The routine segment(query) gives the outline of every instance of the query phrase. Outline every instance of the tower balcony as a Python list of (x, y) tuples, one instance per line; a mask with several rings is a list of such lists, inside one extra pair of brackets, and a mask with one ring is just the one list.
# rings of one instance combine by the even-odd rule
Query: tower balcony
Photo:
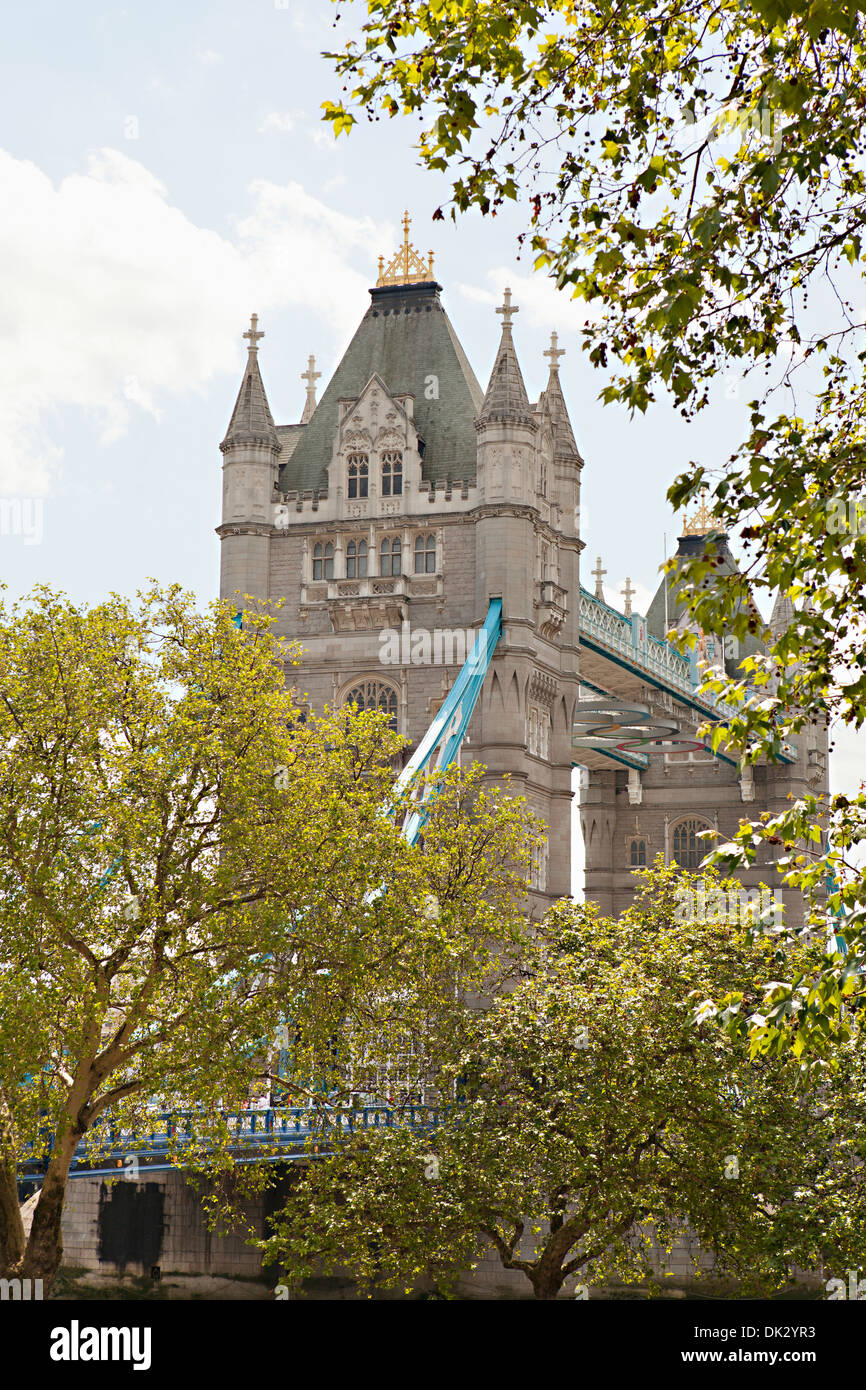
[(329, 579), (325, 584), (308, 586), (308, 599), (314, 599), (313, 589), (324, 590), (321, 596), (327, 605), (334, 632), (368, 630), (399, 626), (407, 618), (410, 581), (407, 576), (373, 576), (358, 578)]
[(545, 637), (553, 637), (559, 632), (567, 615), (567, 590), (554, 581), (549, 579), (540, 582), (537, 587), (536, 608), (538, 615), (538, 625), (541, 635)]

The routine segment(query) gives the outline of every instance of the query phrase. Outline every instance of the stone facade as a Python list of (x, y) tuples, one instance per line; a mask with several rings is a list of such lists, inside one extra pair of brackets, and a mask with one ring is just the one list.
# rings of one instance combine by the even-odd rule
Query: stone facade
[[(588, 650), (581, 653), (579, 559), (580, 456), (562, 390), (555, 334), (551, 342), (547, 388), (530, 404), (512, 337), (510, 292), (506, 290), (501, 337), (487, 391), (483, 393), (440, 301), (441, 286), (429, 280), (374, 287), (369, 308), (318, 405), (311, 359), (304, 412), (299, 424), (274, 425), (259, 368), (257, 321), (249, 329), (249, 359), (224, 443), (221, 595), (283, 601), (278, 630), (303, 646), (302, 667), (292, 676), (313, 709), (353, 701), (385, 707), (415, 747), (456, 675), (492, 597), (502, 598), (504, 629), (461, 756), (484, 763), (492, 780), (507, 774), (548, 828), (548, 845), (533, 874), (533, 912), (571, 891), (572, 766), (582, 762), (581, 822), (585, 847), (585, 893), (608, 913), (619, 913), (633, 898), (633, 870), (661, 853), (693, 867), (709, 846), (694, 834), (711, 827), (730, 839), (741, 817), (780, 810), (790, 797), (827, 789), (826, 731), (807, 729), (783, 763), (742, 771), (731, 759), (706, 752), (656, 754), (648, 758), (576, 754), (571, 739), (577, 697), (624, 696), (696, 728), (697, 706), (664, 681), (642, 680), (616, 659), (589, 662)], [(662, 585), (644, 622), (658, 639), (682, 614)], [(743, 875), (747, 888), (776, 880), (769, 861)], [(705, 538), (683, 537), (679, 548), (686, 554)], [(801, 903), (785, 894), (789, 914), (800, 916)], [(743, 656), (728, 644), (729, 670)], [(734, 565), (723, 539), (721, 563)], [(773, 622), (786, 620), (782, 602)]]
[(303, 645), (303, 664), (293, 677), (313, 708), (371, 701), (391, 711), (396, 725), (416, 746), (456, 675), (494, 596), (503, 599), (504, 633), (470, 727), (464, 757), (484, 763), (493, 781), (507, 774), (549, 828), (549, 846), (534, 872), (534, 910), (571, 890), (571, 723), (578, 694), (576, 606), (567, 600), (578, 588), (579, 457), (559, 381), (558, 351), (552, 356), (547, 390), (530, 406), (516, 355), (507, 307), (489, 391), (483, 394), (440, 302), (440, 285), (424, 282), (373, 289), (369, 309), (320, 402), (303, 425), (274, 427), (259, 370), (255, 326), (236, 408), (223, 444), (222, 596), (285, 600), (277, 630)]

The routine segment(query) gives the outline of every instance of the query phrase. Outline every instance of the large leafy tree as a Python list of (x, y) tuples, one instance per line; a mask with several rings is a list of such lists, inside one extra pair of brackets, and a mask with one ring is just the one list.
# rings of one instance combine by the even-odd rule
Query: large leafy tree
[[(862, 725), (865, 710), (866, 524), (857, 502), (866, 482), (863, 259), (864, 179), (864, 6), (857, 0), (510, 0), (368, 0), (364, 21), (333, 59), (345, 96), (323, 106), (338, 136), (365, 114), (418, 119), (420, 162), (452, 176), (452, 217), (474, 208), (492, 216), (509, 199), (526, 207), (525, 241), (538, 267), (590, 308), (584, 343), (593, 364), (605, 373), (602, 398), (640, 411), (665, 396), (689, 419), (710, 403), (721, 374), (753, 393), (745, 432), (730, 457), (703, 459), (674, 482), (668, 497), (679, 508), (709, 484), (717, 526), (731, 535), (743, 556), (741, 574), (719, 574), (711, 551), (684, 564), (679, 575), (697, 626), (742, 637), (761, 626), (748, 592), (780, 591), (793, 601), (793, 619), (786, 633), (737, 677), (715, 686), (738, 711), (718, 734), (753, 761), (814, 719)], [(845, 1032), (845, 1001), (861, 993), (866, 883), (845, 852), (866, 834), (866, 800), (793, 807), (791, 816), (751, 827), (751, 839), (800, 846), (781, 866), (793, 887), (832, 887), (829, 912), (845, 915), (846, 950), (807, 980), (782, 979), (769, 993), (754, 1040), (764, 1047), (785, 1036), (815, 1054)], [(745, 837), (730, 857), (741, 862), (749, 846)], [(829, 820), (829, 841), (816, 833)]]
[[(455, 775), (440, 788), (423, 848), (410, 848), (390, 807), (399, 740), (383, 716), (346, 711), (303, 716), (290, 681), (293, 650), (273, 637), (271, 615), (253, 608), (239, 629), (227, 603), (199, 612), (189, 596), (173, 588), (80, 609), (47, 590), (0, 614), (0, 1270), (52, 1280), (62, 1255), (61, 1217), (71, 1158), (83, 1140), (99, 1148), (105, 1123), (149, 1131), (152, 1108), (191, 1107), (197, 1143), (227, 1155), (232, 1137), (218, 1111), (241, 1103), (253, 1082), (267, 1077), (270, 1043), (287, 1024), (295, 1042), (281, 1081), (296, 1097), (323, 1084), (317, 1068), (342, 1028), (374, 1052), (398, 1005), (405, 1021), (434, 1013), (443, 991), (467, 974), (482, 982), (498, 970), (490, 942), (519, 935), (531, 833), (517, 803), (480, 790), (478, 774)], [(41, 1157), (45, 1173), (28, 1239), (22, 1227), (15, 1184), (16, 1168)]]
[(674, 870), (660, 865), (644, 873), (639, 897), (618, 923), (599, 918), (591, 907), (561, 902), (547, 916), (524, 982), (488, 1009), (474, 1014), (439, 1070), (441, 1090), (456, 1097), (439, 1127), (428, 1134), (401, 1127), (359, 1135), (329, 1159), (313, 1161), (296, 1182), (264, 1248), (292, 1279), (347, 1266), (372, 1286), (404, 1286), (430, 1275), (445, 1289), (492, 1244), (505, 1268), (524, 1272), (537, 1298), (555, 1298), (571, 1275), (586, 1286), (612, 1278), (641, 1279), (652, 1269), (652, 1251), (691, 1231), (716, 1259), (716, 1275), (736, 1275), (746, 1288), (766, 1293), (789, 1282), (790, 1266), (826, 1260), (833, 1273), (863, 1260), (861, 1161), (866, 1138), (863, 1067), (854, 1062), (843, 1084), (828, 1079), (822, 1088), (803, 1089), (803, 1074), (789, 1054), (752, 1061), (734, 1041), (706, 1022), (695, 1028), (687, 1000), (734, 985), (754, 995), (768, 969), (777, 968), (786, 951), (772, 935), (740, 932), (724, 921), (695, 925), (685, 943), (676, 919), (682, 880)]

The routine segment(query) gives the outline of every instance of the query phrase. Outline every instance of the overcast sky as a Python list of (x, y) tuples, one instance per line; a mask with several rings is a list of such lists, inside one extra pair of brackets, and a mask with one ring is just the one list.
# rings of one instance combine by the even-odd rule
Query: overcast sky
[[(300, 418), (307, 355), (316, 353), (323, 387), (366, 308), (379, 256), (396, 250), (404, 207), (413, 217), (412, 239), (423, 254), (432, 249), (445, 305), (482, 385), (486, 384), (498, 341), (496, 306), (507, 283), (519, 308), (514, 334), (528, 391), (533, 399), (546, 382), (544, 350), (555, 327), (567, 352), (560, 371), (585, 467), (583, 477), (584, 584), (598, 554), (604, 558), (607, 600), (617, 604), (627, 573), (637, 589), (635, 608), (644, 609), (658, 582), (658, 566), (681, 528), (663, 496), (671, 479), (693, 458), (718, 467), (738, 440), (748, 396), (731, 379), (699, 422), (687, 425), (665, 404), (637, 420), (596, 400), (603, 383), (578, 348), (583, 312), (517, 258), (518, 213), (433, 223), (430, 215), (447, 196), (447, 183), (417, 166), (412, 122), (379, 122), (335, 143), (318, 109), (340, 89), (319, 51), (344, 40), (329, 0), (195, 0), (133, 6), (32, 0), (6, 12), (0, 68), (0, 372), (0, 497), (28, 500), (29, 535), (0, 534), (0, 576), (14, 595), (46, 580), (82, 601), (133, 591), (149, 576), (181, 582), (206, 599), (217, 592), (221, 440), (230, 414), (244, 359), (243, 332), (254, 309), (265, 332), (259, 358), (274, 417), (280, 424)], [(832, 772), (836, 789), (854, 789), (866, 769), (862, 737), (840, 738)]]

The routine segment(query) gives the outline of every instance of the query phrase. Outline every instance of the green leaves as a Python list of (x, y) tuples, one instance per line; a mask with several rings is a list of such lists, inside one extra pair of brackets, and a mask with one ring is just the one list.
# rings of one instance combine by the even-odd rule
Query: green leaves
[[(698, 879), (660, 864), (644, 872), (638, 901), (618, 923), (602, 919), (591, 906), (561, 901), (544, 919), (536, 945), (524, 956), (522, 981), (481, 1013), (467, 1013), (456, 1003), (428, 1044), (438, 1093), (453, 1098), (433, 1133), (401, 1127), (358, 1134), (334, 1156), (300, 1171), (262, 1249), (294, 1278), (350, 1266), (369, 1287), (410, 1289), (423, 1276), (448, 1292), (492, 1245), (504, 1267), (524, 1272), (537, 1298), (553, 1298), (571, 1275), (583, 1282), (645, 1279), (652, 1269), (652, 1252), (689, 1229), (717, 1259), (716, 1275), (733, 1274), (764, 1296), (787, 1282), (789, 1263), (862, 1254), (863, 1238), (852, 1225), (835, 1250), (825, 1237), (861, 1209), (865, 1183), (838, 1160), (832, 1138), (843, 1133), (855, 1146), (866, 1141), (862, 1060), (847, 1057), (845, 1075), (827, 1076), (811, 1091), (787, 1050), (763, 1045), (750, 1061), (742, 1046), (741, 999), (753, 999), (780, 953), (772, 939), (698, 916), (683, 924), (677, 905)], [(789, 986), (775, 982), (774, 988), (793, 1016)], [(752, 1029), (765, 1028), (763, 1012), (749, 1008)], [(702, 875), (703, 888), (721, 881)]]
[[(383, 815), (401, 742), (382, 714), (326, 711), (303, 719), (284, 671), (295, 653), (273, 636), (274, 615), (254, 606), (238, 632), (229, 603), (198, 611), (190, 594), (153, 587), (133, 605), (116, 597), (82, 610), (46, 589), (0, 615), (0, 1099), (9, 1114), (5, 1151), (19, 1161), (29, 1141), (51, 1149), (50, 1180), (62, 1195), (72, 1150), (59, 1142), (63, 1135), (89, 1136), (96, 1145), (104, 1117), (133, 1129), (147, 1124), (147, 1105), (157, 1096), (166, 1108), (200, 1108), (200, 1125), (216, 1146), (215, 1162), (229, 1163), (230, 1134), (210, 1112), (238, 1106), (254, 1083), (298, 1098), (351, 1085), (333, 1043), (344, 1033), (375, 1051), (397, 1018), (410, 1033), (442, 1008), (442, 997), (466, 976), (492, 988), (503, 967), (491, 952), (495, 937), (506, 949), (523, 934), (522, 902), (535, 830), (519, 802), (483, 789), (477, 768), (445, 775), (420, 848), (407, 845), (396, 817)], [(295, 1036), (289, 1064), (275, 1074), (276, 1036), (289, 1019)]]

